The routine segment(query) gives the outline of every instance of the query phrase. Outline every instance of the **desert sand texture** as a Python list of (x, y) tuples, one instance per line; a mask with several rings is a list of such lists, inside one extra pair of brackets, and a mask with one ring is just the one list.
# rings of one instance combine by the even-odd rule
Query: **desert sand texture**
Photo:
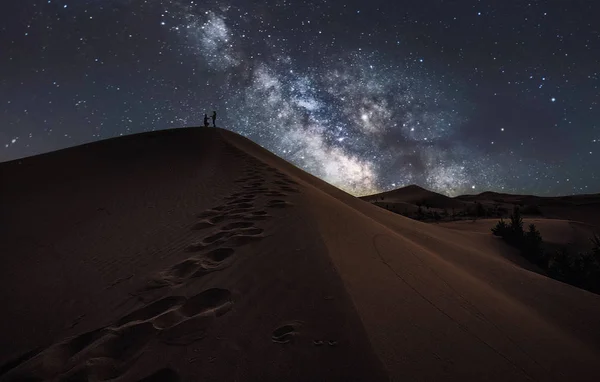
[(0, 330), (0, 381), (379, 381), (484, 380), (595, 381), (600, 372), (600, 296), (551, 279), (530, 270), (508, 257), (506, 245), (478, 229), (465, 229), (415, 221), (358, 199), (300, 170), (243, 137), (221, 129), (186, 128), (121, 137), (1, 164), (0, 304), (3, 314)]

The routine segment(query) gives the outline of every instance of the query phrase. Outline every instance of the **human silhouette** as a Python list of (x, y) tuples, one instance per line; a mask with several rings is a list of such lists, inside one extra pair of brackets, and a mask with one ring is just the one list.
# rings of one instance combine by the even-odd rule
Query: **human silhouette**
[(209, 127), (209, 123), (208, 116), (205, 112), (204, 119), (204, 127)]
[(211, 118), (212, 118), (213, 127), (216, 127), (216, 115), (217, 117), (216, 111), (213, 111)]

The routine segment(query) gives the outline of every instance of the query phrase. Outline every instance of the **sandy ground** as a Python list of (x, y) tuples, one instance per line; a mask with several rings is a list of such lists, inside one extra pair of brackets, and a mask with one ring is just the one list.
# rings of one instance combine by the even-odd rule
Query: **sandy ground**
[(493, 236), (472, 230), (421, 223), (384, 210), (349, 195), (301, 171), (244, 138), (221, 129), (174, 129), (115, 139), (12, 162), (0, 164), (2, 233), (0, 244), (0, 303), (4, 310), (0, 338), (0, 380), (234, 381), (523, 380), (596, 380), (600, 369), (600, 297), (530, 271), (510, 259), (510, 250)]

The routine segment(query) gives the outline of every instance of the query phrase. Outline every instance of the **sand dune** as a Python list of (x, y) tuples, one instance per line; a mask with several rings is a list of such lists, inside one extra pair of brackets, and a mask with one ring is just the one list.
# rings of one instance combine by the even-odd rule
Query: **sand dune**
[(371, 202), (386, 203), (402, 203), (412, 205), (421, 205), (442, 209), (461, 208), (465, 207), (466, 203), (432, 191), (430, 191), (416, 185), (411, 185), (379, 194), (362, 197), (361, 199)]
[(421, 223), (378, 208), (318, 180), (240, 136), (218, 129), (180, 129), (117, 138), (0, 165), (3, 226), (0, 249), (2, 255), (0, 303), (4, 312), (0, 346), (0, 380), (232, 381), (237, 380), (357, 381), (400, 380), (596, 380), (600, 369), (600, 297), (529, 271), (506, 257), (504, 244), (482, 233)]

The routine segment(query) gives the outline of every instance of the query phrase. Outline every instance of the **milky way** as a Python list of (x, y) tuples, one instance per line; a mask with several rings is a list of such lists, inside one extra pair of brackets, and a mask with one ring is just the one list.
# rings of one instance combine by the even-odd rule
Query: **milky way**
[[(600, 143), (597, 57), (584, 52), (600, 48), (598, 32), (583, 25), (577, 32), (589, 39), (575, 48), (554, 41), (528, 55), (520, 45), (532, 44), (551, 29), (569, 35), (569, 22), (549, 27), (558, 9), (535, 2), (524, 8), (520, 5), (497, 7), (470, 0), (451, 8), (443, 1), (425, 1), (419, 6), (402, 6), (388, 2), (315, 2), (273, 1), (269, 2), (115, 1), (43, 1), (29, 7), (13, 5), (4, 13), (20, 14), (20, 19), (6, 24), (2, 45), (9, 47), (1, 59), (4, 76), (0, 85), (2, 161), (104, 138), (143, 131), (201, 124), (203, 114), (218, 111), (218, 125), (246, 136), (299, 167), (351, 193), (361, 195), (416, 184), (450, 195), (491, 190), (548, 194), (600, 191), (596, 143)], [(527, 23), (513, 11), (524, 10), (536, 33), (527, 30)], [(521, 37), (506, 31), (523, 28)], [(492, 26), (477, 23), (484, 16)]]

